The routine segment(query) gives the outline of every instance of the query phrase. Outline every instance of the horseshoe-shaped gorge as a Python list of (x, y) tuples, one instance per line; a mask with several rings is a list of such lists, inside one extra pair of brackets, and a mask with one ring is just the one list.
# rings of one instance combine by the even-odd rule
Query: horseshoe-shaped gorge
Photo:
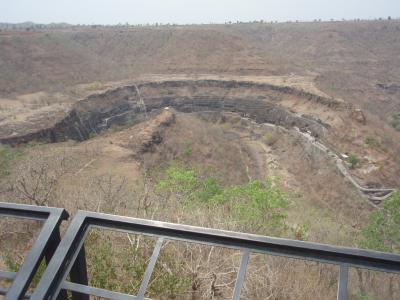
[[(0, 298), (8, 300), (22, 299), (24, 292), (33, 299), (53, 298), (61, 288), (60, 299), (87, 299), (91, 296), (110, 299), (269, 299), (274, 300), (343, 299), (359, 300), (398, 299), (400, 294), (399, 275), (387, 272), (400, 272), (400, 175), (400, 20), (392, 19), (297, 22), (229, 22), (222, 24), (71, 25), (67, 24), (0, 23), (0, 215)], [(101, 5), (66, 16), (96, 15), (96, 9), (107, 7), (105, 1)], [(137, 12), (140, 5), (135, 2), (135, 10), (125, 10), (129, 15)], [(222, 10), (229, 13), (236, 4), (231, 3)], [(121, 3), (113, 2), (108, 15)], [(76, 9), (73, 0), (68, 3), (68, 9)], [(214, 2), (211, 10), (217, 11), (219, 3)]]
[(172, 108), (179, 112), (187, 113), (206, 112), (225, 112), (236, 113), (242, 117), (250, 119), (258, 124), (271, 124), (280, 128), (297, 132), (308, 143), (330, 158), (336, 165), (341, 174), (365, 197), (370, 200), (372, 205), (378, 205), (397, 190), (393, 188), (377, 188), (365, 187), (352, 176), (348, 170), (348, 166), (340, 153), (324, 144), (333, 145), (329, 138), (329, 131), (334, 130), (330, 124), (321, 120), (317, 114), (304, 114), (295, 111), (293, 107), (284, 106), (288, 98), (295, 103), (294, 107), (302, 103), (311, 103), (315, 110), (322, 109), (351, 116), (355, 109), (347, 103), (332, 98), (328, 98), (291, 87), (257, 83), (244, 81), (210, 80), (185, 80), (176, 81), (149, 82), (124, 86), (101, 93), (91, 95), (77, 102), (66, 116), (51, 127), (36, 131), (25, 135), (0, 138), (1, 143), (14, 145), (34, 141), (38, 141), (54, 143), (70, 139), (80, 141), (84, 141), (110, 127), (143, 121), (148, 114), (155, 114), (166, 108)]

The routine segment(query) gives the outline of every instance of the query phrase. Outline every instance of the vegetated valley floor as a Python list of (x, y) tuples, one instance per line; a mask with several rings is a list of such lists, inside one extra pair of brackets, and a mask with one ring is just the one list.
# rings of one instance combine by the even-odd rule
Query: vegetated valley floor
[[(393, 125), (395, 115), (400, 113), (400, 21), (369, 21), (365, 22), (343, 22), (182, 26), (90, 28), (77, 27), (26, 32), (0, 31), (0, 141), (3, 155), (0, 177), (0, 200), (65, 207), (70, 212), (85, 209), (209, 227), (291, 237), (338, 245), (357, 246), (361, 231), (372, 212), (380, 208), (391, 191), (381, 190), (387, 188), (399, 189), (400, 182), (400, 134)], [(279, 188), (289, 199), (285, 229), (278, 233), (260, 226), (245, 226), (230, 217), (230, 206), (221, 206), (214, 213), (203, 205), (182, 201), (182, 190), (175, 195), (159, 193), (158, 188), (168, 170), (194, 171), (200, 183), (211, 176), (222, 187), (239, 186), (276, 177)], [(262, 287), (274, 299), (308, 299), (318, 286), (329, 297), (335, 298), (335, 289), (327, 283), (331, 277), (315, 277), (311, 271), (306, 287), (289, 287), (295, 292), (286, 295), (272, 282)], [(208, 296), (213, 271), (222, 282), (220, 298), (224, 298), (232, 289), (221, 269), (203, 273), (210, 277), (195, 280), (202, 282), (198, 297)], [(23, 254), (26, 244), (17, 243), (17, 235), (0, 233), (5, 238)], [(380, 290), (375, 286), (376, 296), (382, 290), (390, 297), (394, 287)], [(249, 289), (248, 299), (260, 298), (260, 294), (251, 294)], [(366, 281), (360, 280), (359, 285), (367, 292)], [(357, 157), (353, 166), (348, 161), (348, 157)], [(2, 256), (0, 266), (7, 264)], [(7, 251), (2, 243), (0, 250)]]

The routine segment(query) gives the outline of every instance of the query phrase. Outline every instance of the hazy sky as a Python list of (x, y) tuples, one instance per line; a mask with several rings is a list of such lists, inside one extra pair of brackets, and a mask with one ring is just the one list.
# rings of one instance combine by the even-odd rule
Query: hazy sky
[(390, 16), (395, 17), (400, 17), (400, 0), (0, 0), (0, 22), (16, 22), (31, 21), (39, 23), (64, 22), (76, 24), (80, 23), (91, 24), (113, 24), (129, 22), (131, 24), (160, 22), (165, 23), (201, 23), (235, 21), (264, 20), (268, 21), (275, 20), (282, 21), (291, 20), (336, 19), (373, 18)]

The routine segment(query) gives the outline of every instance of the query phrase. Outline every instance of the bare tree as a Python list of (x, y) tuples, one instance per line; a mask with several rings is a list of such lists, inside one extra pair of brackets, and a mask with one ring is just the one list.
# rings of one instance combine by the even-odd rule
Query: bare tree
[(67, 157), (65, 153), (60, 156), (54, 157), (38, 156), (25, 162), (25, 163), (19, 166), (15, 183), (14, 188), (18, 195), (28, 202), (33, 204), (42, 206), (45, 205), (54, 205), (54, 201), (52, 201), (54, 194), (53, 194), (60, 177), (64, 175), (67, 171)]
[(126, 199), (128, 194), (127, 185), (127, 179), (123, 176), (117, 176), (109, 174), (105, 174), (95, 177), (93, 180), (94, 190), (96, 194), (97, 198), (97, 202), (95, 210), (99, 212), (104, 211), (115, 213), (117, 209), (126, 207)]

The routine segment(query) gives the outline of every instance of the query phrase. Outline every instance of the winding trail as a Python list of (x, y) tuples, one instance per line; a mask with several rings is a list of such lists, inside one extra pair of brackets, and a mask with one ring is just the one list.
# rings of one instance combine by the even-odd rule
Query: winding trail
[[(367, 202), (376, 208), (379, 208), (378, 204), (380, 204), (398, 190), (394, 188), (369, 188), (361, 186), (351, 174), (348, 170), (344, 161), (337, 154), (308, 133), (300, 131), (299, 129), (295, 127), (291, 130), (275, 124), (265, 123), (259, 124), (251, 120), (246, 118), (249, 121), (255, 125), (259, 125), (264, 126), (270, 128), (276, 128), (285, 132), (290, 132), (295, 133), (308, 143), (314, 147), (318, 150), (326, 154), (334, 161), (337, 168), (340, 172), (359, 192), (363, 197), (369, 201)], [(267, 150), (263, 147), (264, 151)]]
[(362, 195), (369, 199), (371, 204), (375, 206), (379, 204), (383, 201), (390, 197), (397, 190), (393, 188), (367, 188), (360, 185), (356, 180), (350, 173), (347, 168), (345, 162), (333, 151), (327, 147), (310, 135), (301, 131), (297, 129), (296, 131), (302, 136), (306, 139), (315, 147), (321, 151), (327, 154), (334, 160), (336, 165), (338, 169), (341, 173), (353, 186), (357, 188)]

